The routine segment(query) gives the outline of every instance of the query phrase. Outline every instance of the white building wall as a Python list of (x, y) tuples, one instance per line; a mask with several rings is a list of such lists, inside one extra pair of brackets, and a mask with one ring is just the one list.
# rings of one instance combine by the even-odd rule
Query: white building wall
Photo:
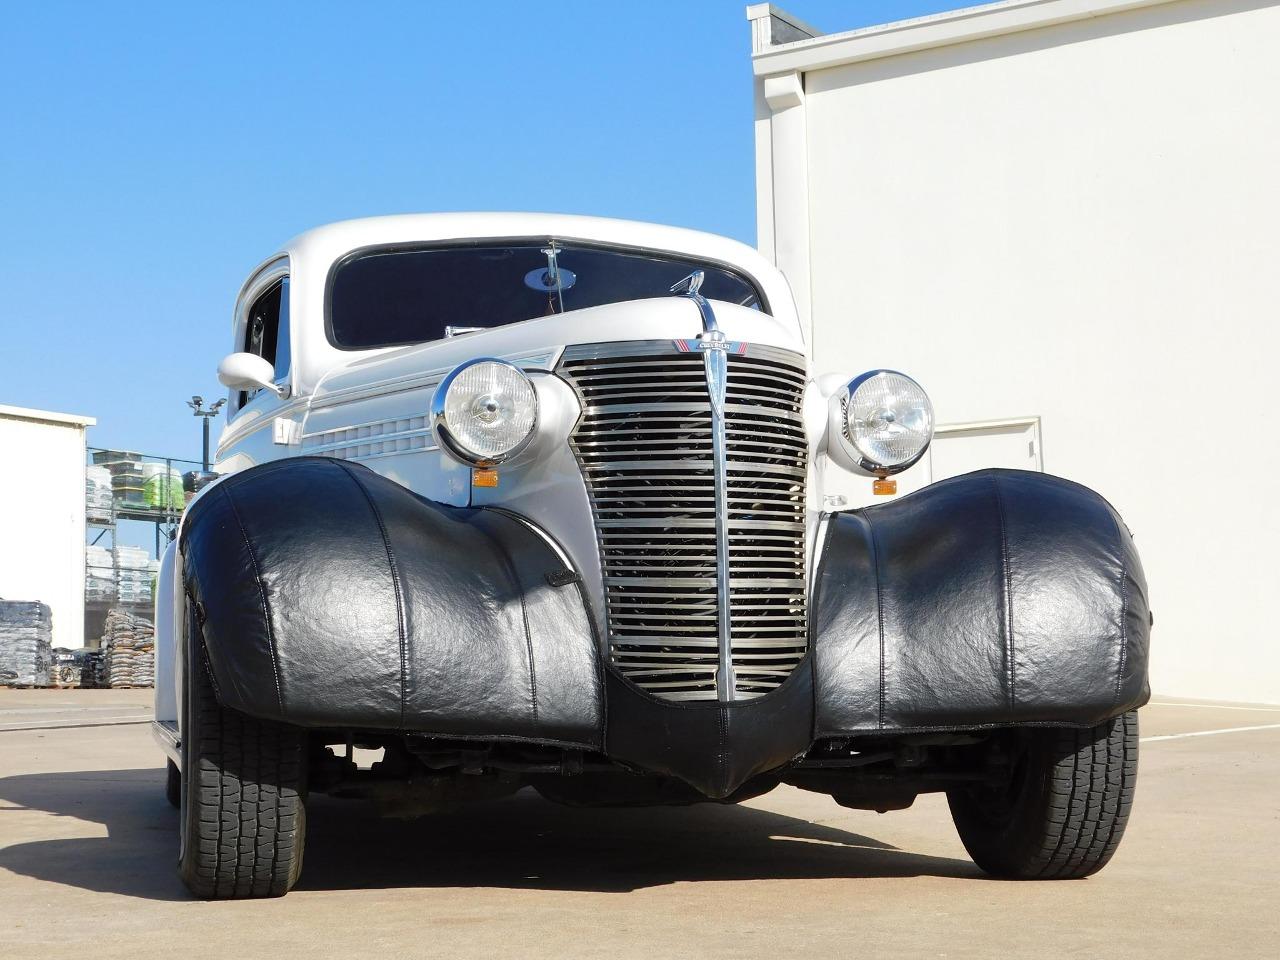
[(91, 419), (0, 405), (0, 599), (45, 602), (52, 610), (53, 646), (76, 648), (84, 646), (85, 498), (85, 428), (96, 422)]
[[(1280, 650), (1270, 600), (1280, 579), (1280, 446), (1274, 421), (1280, 376), (1280, 7), (1272, 0), (1193, 0), (1139, 5), (1069, 0), (1019, 0), (948, 17), (756, 51), (757, 92), (772, 74), (802, 76), (805, 139), (784, 148), (803, 153), (808, 205), (802, 213), (774, 203), (783, 185), (762, 178), (759, 197), (771, 210), (765, 249), (785, 249), (787, 229), (803, 229), (809, 272), (788, 276), (811, 303), (815, 352), (820, 372), (890, 366), (912, 374), (930, 391), (942, 423), (1039, 416), (1044, 470), (1086, 483), (1110, 499), (1134, 530), (1149, 580), (1154, 611), (1152, 682), (1156, 693), (1280, 703)], [(779, 169), (776, 116), (763, 113), (756, 133)], [(1034, 30), (1025, 25), (1066, 15), (1073, 18)]]

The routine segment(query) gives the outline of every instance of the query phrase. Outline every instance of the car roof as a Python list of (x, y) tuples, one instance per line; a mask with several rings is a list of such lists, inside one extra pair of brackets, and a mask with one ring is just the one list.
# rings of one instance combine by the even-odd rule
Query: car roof
[(372, 245), (488, 238), (501, 239), (543, 236), (620, 244), (684, 252), (734, 263), (764, 260), (755, 249), (743, 243), (715, 234), (646, 222), (566, 214), (505, 212), (461, 212), (404, 214), (354, 219), (327, 224), (304, 232), (285, 244), (282, 253), (302, 253), (337, 248), (347, 251)]

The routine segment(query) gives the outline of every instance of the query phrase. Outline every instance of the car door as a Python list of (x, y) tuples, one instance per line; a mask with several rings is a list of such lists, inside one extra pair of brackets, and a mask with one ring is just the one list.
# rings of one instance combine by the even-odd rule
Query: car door
[[(236, 349), (260, 356), (274, 366), (274, 383), (287, 388), (291, 386), (290, 283), (286, 261), (260, 272), (242, 299), (243, 308), (236, 319)], [(248, 391), (232, 391), (228, 398), (228, 422), (218, 453), (218, 472), (234, 471), (286, 455), (289, 451), (289, 443), (280, 444), (275, 422), (291, 403), (289, 391), (283, 398), (267, 388)]]

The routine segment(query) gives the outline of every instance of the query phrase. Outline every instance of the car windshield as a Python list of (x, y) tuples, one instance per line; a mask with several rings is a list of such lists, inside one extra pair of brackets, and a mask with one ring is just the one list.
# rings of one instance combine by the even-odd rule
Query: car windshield
[(548, 239), (508, 243), (410, 249), (377, 250), (353, 254), (337, 264), (330, 283), (328, 330), (333, 345), (345, 349), (366, 349), (443, 339), (448, 328), (492, 327), (577, 309), (631, 300), (668, 296), (671, 286), (698, 268), (706, 272), (701, 292), (709, 298), (764, 310), (760, 294), (748, 280), (727, 268), (670, 255), (646, 251), (567, 244)]

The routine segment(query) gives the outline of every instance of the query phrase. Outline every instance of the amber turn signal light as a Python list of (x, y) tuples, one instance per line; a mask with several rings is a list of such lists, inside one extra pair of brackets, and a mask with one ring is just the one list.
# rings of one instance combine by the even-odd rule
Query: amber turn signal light
[(878, 478), (873, 481), (873, 494), (878, 496), (883, 495), (895, 495), (897, 492), (897, 480), (890, 478)]
[(496, 488), (499, 484), (499, 475), (498, 471), (489, 469), (474, 469), (472, 472), (472, 483), (473, 487), (489, 488)]

